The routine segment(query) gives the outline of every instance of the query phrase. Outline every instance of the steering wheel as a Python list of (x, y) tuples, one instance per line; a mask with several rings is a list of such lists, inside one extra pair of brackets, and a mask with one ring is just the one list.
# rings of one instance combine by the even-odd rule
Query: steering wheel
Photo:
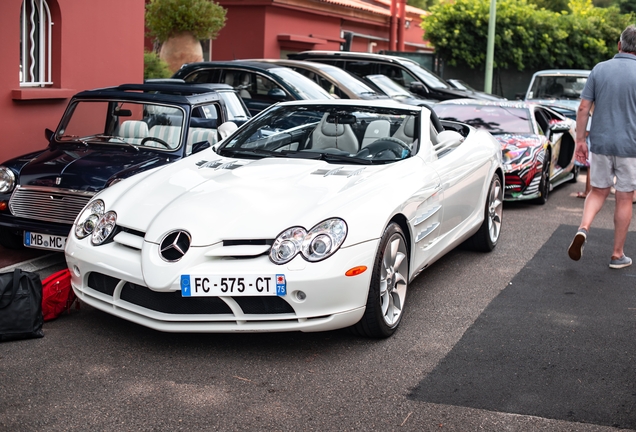
[(409, 146), (401, 140), (393, 137), (385, 137), (377, 140), (366, 146), (357, 153), (355, 157), (388, 160), (395, 159), (399, 160), (404, 158), (410, 154), (411, 150)]
[(143, 146), (146, 142), (151, 141), (157, 142), (158, 143), (163, 146), (167, 149), (170, 149), (170, 145), (168, 143), (161, 139), (157, 137), (152, 136), (148, 136), (148, 137), (143, 138), (140, 144), (141, 145)]

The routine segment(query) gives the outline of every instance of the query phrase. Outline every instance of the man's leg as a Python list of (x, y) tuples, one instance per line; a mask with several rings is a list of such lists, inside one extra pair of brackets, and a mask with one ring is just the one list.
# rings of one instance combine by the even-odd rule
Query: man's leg
[(602, 207), (606, 199), (610, 192), (611, 187), (605, 188), (598, 188), (593, 186), (585, 201), (582, 220), (579, 228), (582, 228), (588, 231), (595, 217)]
[(624, 254), (624, 245), (629, 228), (632, 216), (632, 204), (634, 193), (632, 192), (622, 192), (616, 191), (616, 203), (614, 215), (614, 223), (615, 227), (614, 238), (614, 247), (612, 255), (612, 259), (616, 259), (621, 258)]
[(586, 241), (589, 229), (596, 215), (602, 207), (610, 191), (610, 188), (598, 188), (593, 186), (585, 201), (583, 215), (581, 224), (577, 232), (568, 249), (568, 254), (571, 259), (577, 261), (581, 258)]

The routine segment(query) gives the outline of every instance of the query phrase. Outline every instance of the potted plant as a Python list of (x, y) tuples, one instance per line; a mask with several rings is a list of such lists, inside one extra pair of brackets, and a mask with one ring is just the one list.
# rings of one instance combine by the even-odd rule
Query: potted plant
[(146, 6), (145, 21), (149, 35), (155, 38), (161, 45), (160, 58), (166, 62), (172, 72), (176, 72), (184, 63), (203, 61), (202, 49), (200, 39), (215, 39), (220, 29), (224, 26), (226, 18), (226, 10), (211, 0), (151, 0)]

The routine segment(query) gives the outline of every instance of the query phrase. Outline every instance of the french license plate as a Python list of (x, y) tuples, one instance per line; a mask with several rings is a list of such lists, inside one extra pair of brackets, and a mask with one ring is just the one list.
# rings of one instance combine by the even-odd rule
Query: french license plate
[(32, 248), (44, 249), (51, 250), (59, 251), (63, 251), (66, 243), (67, 237), (63, 236), (52, 235), (25, 231), (23, 240), (24, 246)]
[(213, 296), (283, 296), (287, 294), (286, 285), (286, 279), (284, 274), (277, 274), (273, 275), (245, 275), (241, 276), (233, 275), (181, 275), (181, 289), (182, 297)]

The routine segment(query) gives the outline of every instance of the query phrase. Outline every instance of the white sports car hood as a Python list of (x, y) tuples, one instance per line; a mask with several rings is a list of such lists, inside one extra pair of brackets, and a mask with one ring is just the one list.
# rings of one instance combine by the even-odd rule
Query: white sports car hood
[(191, 233), (193, 246), (207, 246), (223, 240), (258, 239), (273, 239), (282, 231), (293, 226), (302, 226), (309, 229), (326, 218), (340, 217), (346, 220), (345, 207), (350, 210), (352, 201), (363, 197), (367, 201), (377, 193), (378, 182), (372, 180), (378, 172), (388, 170), (395, 164), (372, 166), (355, 165), (339, 166), (316, 160), (273, 158), (250, 161), (224, 158), (206, 151), (202, 157), (194, 156), (156, 171), (133, 185), (122, 183), (109, 188), (102, 195), (108, 209), (117, 212), (117, 225), (144, 232), (147, 241), (159, 243), (165, 234), (175, 229), (183, 229)]

